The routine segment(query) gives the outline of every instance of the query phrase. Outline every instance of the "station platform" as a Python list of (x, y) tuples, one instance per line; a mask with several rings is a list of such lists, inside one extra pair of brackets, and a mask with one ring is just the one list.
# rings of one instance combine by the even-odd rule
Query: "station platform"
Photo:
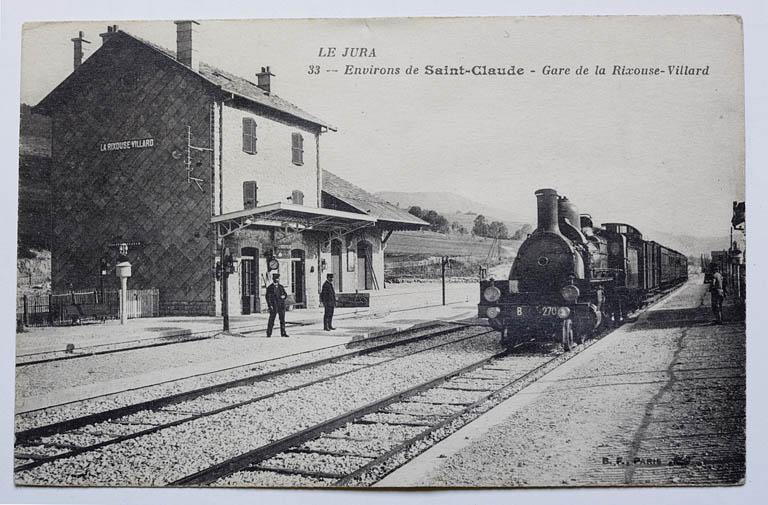
[[(195, 317), (170, 316), (164, 317), (129, 319), (125, 325), (121, 325), (119, 319), (68, 326), (44, 327), (28, 327), (16, 334), (16, 356), (56, 352), (64, 352), (70, 343), (76, 351), (85, 351), (108, 345), (111, 349), (144, 346), (167, 341), (178, 341), (212, 337), (222, 333), (222, 318), (201, 316)], [(426, 282), (388, 285), (386, 289), (371, 293), (371, 306), (366, 308), (336, 308), (334, 321), (339, 321), (338, 330), (333, 336), (348, 336), (352, 333), (360, 338), (378, 330), (391, 328), (389, 321), (399, 318), (395, 315), (402, 313), (407, 322), (414, 318), (424, 319), (418, 315), (419, 311), (437, 309), (437, 314), (452, 317), (453, 311), (476, 306), (478, 295), (477, 283), (446, 283), (446, 303), (450, 308), (444, 312), (439, 309), (442, 305), (442, 289), (439, 282)], [(287, 311), (286, 318), (290, 333), (305, 334), (322, 328), (323, 308), (301, 309)], [(266, 336), (268, 312), (249, 315), (234, 315), (230, 317), (230, 333), (251, 337)], [(370, 332), (361, 332), (359, 328), (370, 325)]]
[[(230, 333), (221, 332), (222, 318), (177, 317), (133, 319), (121, 326), (118, 321), (81, 326), (32, 328), (17, 335), (17, 364), (25, 361), (75, 356), (79, 353), (82, 357), (16, 367), (16, 414), (60, 404), (74, 402), (242, 366), (279, 360), (286, 362), (310, 359), (311, 353), (338, 348), (342, 353), (347, 343), (438, 321), (473, 321), (477, 314), (477, 284), (447, 284), (446, 305), (442, 306), (440, 285), (433, 283), (400, 285), (387, 290), (387, 298), (370, 308), (337, 310), (334, 319), (335, 331), (323, 332), (323, 309), (290, 311), (286, 314), (288, 338), (281, 338), (277, 321), (271, 338), (266, 338), (267, 314), (232, 317)], [(69, 353), (64, 350), (70, 342), (74, 347)]]
[(707, 288), (701, 276), (696, 277), (638, 317), (635, 323), (627, 324), (597, 342), (533, 384), (415, 458), (379, 482), (378, 487), (454, 487), (629, 486), (738, 485), (745, 481), (745, 420), (746, 386), (745, 325), (731, 299), (726, 299), (724, 325), (714, 325)]

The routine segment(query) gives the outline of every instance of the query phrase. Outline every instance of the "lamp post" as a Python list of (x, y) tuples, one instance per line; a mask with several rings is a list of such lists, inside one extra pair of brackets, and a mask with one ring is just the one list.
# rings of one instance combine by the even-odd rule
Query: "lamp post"
[(447, 255), (441, 258), (441, 267), (442, 289), (442, 305), (446, 305), (446, 300), (445, 279), (445, 274), (446, 266), (450, 264), (450, 259)]
[(126, 324), (127, 318), (127, 281), (130, 276), (131, 278), (131, 264), (127, 261), (123, 261), (116, 264), (116, 273), (121, 282), (121, 287), (119, 304), (121, 323), (122, 325)]

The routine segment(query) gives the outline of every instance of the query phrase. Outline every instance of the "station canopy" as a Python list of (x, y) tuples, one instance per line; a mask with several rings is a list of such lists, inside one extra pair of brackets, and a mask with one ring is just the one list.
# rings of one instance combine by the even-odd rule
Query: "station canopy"
[(428, 226), (428, 223), (400, 208), (354, 185), (330, 172), (323, 170), (322, 198), (322, 207), (317, 208), (279, 202), (211, 217), (211, 223), (218, 226), (219, 236), (226, 236), (238, 230), (250, 227), (268, 227), (291, 228), (298, 232), (311, 231), (327, 232), (336, 235), (346, 235), (361, 228), (374, 227), (389, 233), (398, 230), (418, 230)]
[(218, 226), (219, 236), (227, 236), (241, 229), (252, 227), (269, 227), (292, 228), (299, 232), (312, 231), (347, 234), (358, 229), (369, 227), (376, 225), (376, 218), (369, 215), (324, 208), (317, 208), (300, 205), (279, 202), (271, 204), (227, 213), (211, 217), (211, 223)]
[(362, 213), (375, 218), (377, 227), (383, 230), (394, 231), (419, 230), (429, 226), (430, 224), (411, 214), (406, 210), (392, 204), (364, 190), (327, 170), (323, 170), (322, 177), (322, 207), (336, 209), (345, 211)]

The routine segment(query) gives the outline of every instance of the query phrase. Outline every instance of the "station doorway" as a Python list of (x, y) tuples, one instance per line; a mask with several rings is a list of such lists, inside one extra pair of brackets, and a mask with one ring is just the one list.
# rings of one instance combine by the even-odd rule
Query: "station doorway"
[(342, 261), (342, 244), (340, 240), (335, 239), (331, 241), (331, 269), (330, 271), (333, 275), (333, 284), (334, 288), (337, 292), (341, 292)]
[(357, 290), (369, 290), (373, 288), (372, 261), (372, 245), (369, 241), (361, 240), (357, 244)]
[(297, 306), (306, 307), (306, 293), (305, 266), (305, 251), (298, 249), (293, 249), (291, 252), (291, 291)]
[(246, 315), (260, 312), (259, 273), (259, 253), (257, 248), (246, 247), (241, 249), (240, 271), (241, 283), (242, 309), (242, 314)]

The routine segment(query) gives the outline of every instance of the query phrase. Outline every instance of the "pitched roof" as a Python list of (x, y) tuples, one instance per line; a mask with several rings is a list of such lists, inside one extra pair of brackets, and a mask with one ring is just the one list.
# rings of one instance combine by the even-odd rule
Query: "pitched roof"
[(393, 224), (402, 229), (419, 229), (430, 224), (409, 213), (405, 210), (395, 206), (326, 170), (323, 170), (323, 182), (322, 191), (356, 209), (362, 213), (368, 214), (376, 218), (378, 222)]
[[(336, 131), (335, 127), (298, 107), (290, 102), (260, 88), (254, 83), (244, 78), (217, 68), (201, 61), (197, 71), (177, 61), (175, 52), (119, 29), (115, 34), (121, 34), (163, 55), (179, 66), (201, 77), (214, 86), (226, 92), (234, 94), (246, 100), (283, 113), (313, 124), (328, 128), (329, 130)], [(116, 37), (112, 36), (105, 44), (110, 42)], [(37, 107), (46, 101), (47, 97), (39, 103)], [(48, 96), (52, 96), (53, 91)]]

